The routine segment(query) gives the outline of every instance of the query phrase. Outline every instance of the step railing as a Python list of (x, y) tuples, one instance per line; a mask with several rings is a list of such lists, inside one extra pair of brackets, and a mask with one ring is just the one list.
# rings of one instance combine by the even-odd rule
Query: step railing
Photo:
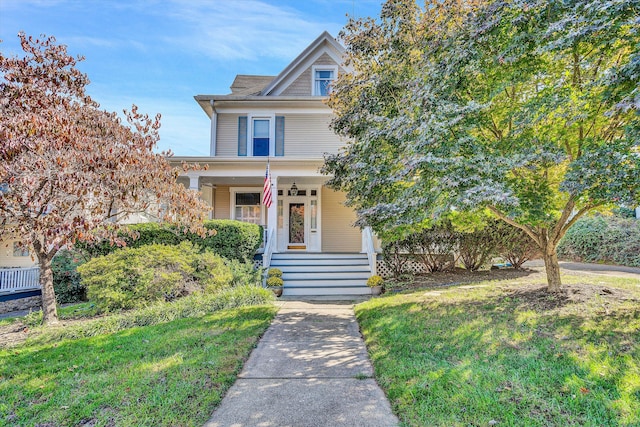
[(274, 228), (269, 228), (266, 233), (266, 240), (264, 245), (263, 260), (263, 266), (266, 270), (270, 267), (272, 255), (275, 249)]
[(30, 268), (12, 268), (0, 269), (0, 294), (17, 292), (30, 289), (40, 289), (40, 271), (39, 267), (32, 267)]
[(372, 276), (377, 274), (377, 254), (375, 250), (372, 228), (366, 226), (362, 231), (362, 251), (367, 254), (367, 256)]

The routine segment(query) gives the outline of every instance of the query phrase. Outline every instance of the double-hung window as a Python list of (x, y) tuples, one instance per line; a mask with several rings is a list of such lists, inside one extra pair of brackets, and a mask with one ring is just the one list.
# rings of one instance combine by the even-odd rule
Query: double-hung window
[(313, 96), (327, 96), (330, 94), (332, 82), (335, 80), (337, 73), (337, 67), (328, 66), (326, 67), (318, 66), (314, 66), (312, 70), (313, 74)]
[(254, 118), (252, 125), (253, 133), (252, 138), (253, 152), (253, 156), (269, 156), (270, 148), (270, 119), (264, 118)]
[(281, 116), (256, 114), (238, 117), (238, 156), (258, 156), (262, 157), (273, 156), (284, 156), (284, 127), (285, 117)]
[(234, 219), (241, 221), (257, 224), (262, 224), (261, 193), (259, 192), (235, 192)]

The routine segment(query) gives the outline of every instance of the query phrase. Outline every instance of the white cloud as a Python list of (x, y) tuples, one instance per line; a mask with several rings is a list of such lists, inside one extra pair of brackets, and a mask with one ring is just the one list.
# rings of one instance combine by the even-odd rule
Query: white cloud
[(216, 60), (255, 60), (263, 58), (291, 60), (315, 38), (325, 30), (335, 33), (341, 28), (340, 24), (321, 22), (305, 18), (299, 11), (289, 8), (276, 6), (255, 0), (229, 1), (213, 1), (197, 0), (185, 2), (174, 0), (164, 13), (184, 24), (186, 32), (174, 37), (168, 34), (165, 38), (165, 43), (176, 44), (185, 49), (194, 50)]

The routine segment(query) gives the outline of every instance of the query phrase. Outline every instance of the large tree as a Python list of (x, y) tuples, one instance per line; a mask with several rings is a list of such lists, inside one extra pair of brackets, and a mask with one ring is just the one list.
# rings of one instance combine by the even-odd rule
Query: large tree
[(77, 59), (68, 54), (65, 46), (57, 44), (53, 37), (36, 40), (21, 33), (20, 38), (25, 57), (7, 57), (0, 54), (0, 182), (3, 186), (0, 192), (0, 236), (16, 236), (33, 249), (39, 263), (44, 323), (57, 323), (56, 301), (52, 279), (51, 260), (61, 247), (71, 247), (76, 241), (108, 238), (117, 243), (118, 220), (133, 213), (154, 211), (165, 220), (181, 224), (192, 231), (201, 233), (204, 207), (196, 192), (187, 190), (176, 182), (178, 172), (168, 165), (165, 153), (155, 153), (154, 149), (159, 138), (160, 115), (153, 119), (139, 113), (135, 105), (126, 115), (127, 125), (114, 113), (103, 111), (85, 92), (89, 79), (76, 68)]
[(640, 2), (636, 0), (569, 0), (561, 2), (545, 0), (491, 1), (432, 0), (419, 7), (413, 0), (387, 0), (378, 19), (351, 20), (341, 35), (347, 50), (346, 64), (353, 70), (340, 76), (328, 101), (335, 113), (333, 128), (348, 141), (344, 150), (326, 159), (325, 171), (334, 175), (329, 184), (346, 191), (348, 202), (358, 210), (361, 222), (379, 231), (408, 224), (430, 224), (452, 210), (471, 212), (485, 208), (504, 221), (525, 231), (536, 242), (544, 257), (549, 291), (559, 291), (561, 283), (555, 247), (571, 225), (585, 213), (611, 203), (638, 203), (640, 187), (640, 154), (638, 150), (640, 55)]

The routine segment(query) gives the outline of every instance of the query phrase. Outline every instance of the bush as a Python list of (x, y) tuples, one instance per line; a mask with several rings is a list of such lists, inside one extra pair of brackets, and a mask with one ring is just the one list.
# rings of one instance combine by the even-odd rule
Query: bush
[(614, 217), (597, 216), (580, 218), (568, 231), (558, 246), (558, 253), (560, 257), (576, 261), (611, 263), (615, 264), (640, 267), (640, 223), (637, 219)]
[(497, 254), (497, 250), (499, 239), (497, 231), (498, 229), (497, 221), (490, 221), (484, 228), (470, 232), (463, 232), (459, 234), (459, 258), (465, 269), (472, 271), (476, 271), (483, 267), (491, 257)]
[(540, 250), (535, 241), (522, 230), (516, 227), (510, 225), (502, 221), (495, 221), (493, 225), (497, 247), (496, 248), (497, 254), (507, 261), (516, 269), (520, 269), (523, 263), (529, 260), (537, 258), (541, 256)]
[(234, 260), (225, 259), (225, 263), (231, 270), (231, 287), (250, 285), (261, 286), (262, 280), (262, 269), (257, 269), (254, 267), (252, 262), (243, 262), (233, 259)]
[(455, 254), (459, 246), (459, 233), (455, 232), (449, 223), (431, 227), (409, 237), (406, 242), (406, 246), (409, 250), (415, 260), (423, 264), (427, 271), (431, 272), (452, 270), (455, 266), (456, 260)]
[(283, 271), (277, 268), (270, 268), (268, 272), (268, 277), (276, 277), (281, 278), (283, 275)]
[(367, 282), (367, 286), (370, 287), (382, 286), (384, 282), (384, 280), (381, 276), (377, 275), (373, 275), (368, 278)]
[(53, 283), (57, 301), (59, 303), (72, 303), (86, 301), (87, 297), (86, 292), (86, 287), (82, 284), (80, 276), (76, 269), (82, 262), (74, 252), (66, 250), (60, 250), (54, 257), (51, 263), (53, 275)]
[(160, 301), (170, 301), (196, 291), (213, 291), (230, 285), (233, 276), (231, 270), (220, 256), (208, 252), (200, 253), (190, 242), (184, 242), (177, 246), (150, 245), (139, 248), (126, 248), (102, 257), (95, 258), (77, 268), (86, 287), (89, 299), (95, 302), (101, 311), (109, 311), (142, 307)]
[[(231, 220), (209, 220), (204, 222), (205, 229), (216, 230), (215, 234), (203, 238), (191, 233), (184, 233), (169, 224), (159, 223), (145, 223), (128, 225), (126, 230), (122, 230), (119, 235), (128, 248), (138, 248), (143, 246), (155, 244), (170, 245), (177, 245), (184, 241), (189, 241), (202, 251), (208, 249), (225, 258), (241, 261), (251, 261), (262, 242), (262, 227), (254, 224)], [(75, 246), (84, 252), (88, 258), (106, 255), (120, 248), (116, 245), (112, 245), (107, 241), (102, 241), (95, 243), (79, 243)], [(128, 235), (132, 233), (135, 237)]]
[(391, 271), (394, 277), (399, 277), (405, 273), (407, 264), (410, 260), (410, 258), (406, 252), (405, 243), (404, 241), (384, 241), (382, 247), (383, 261)]
[(230, 220), (208, 220), (204, 224), (206, 228), (218, 232), (214, 235), (201, 240), (198, 236), (193, 236), (195, 244), (201, 244), (206, 248), (213, 250), (213, 252), (229, 259), (235, 259), (241, 261), (251, 261), (262, 242), (263, 238), (263, 228), (258, 225), (245, 222)]
[(274, 276), (273, 276), (266, 278), (266, 283), (267, 287), (280, 287), (284, 285), (284, 282), (282, 278)]

